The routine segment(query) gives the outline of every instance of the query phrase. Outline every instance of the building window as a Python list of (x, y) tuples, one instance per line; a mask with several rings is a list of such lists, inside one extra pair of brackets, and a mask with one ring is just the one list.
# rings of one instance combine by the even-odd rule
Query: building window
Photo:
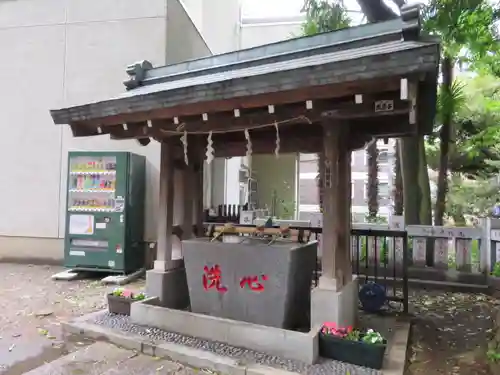
[(389, 184), (386, 182), (383, 182), (379, 183), (379, 199), (386, 199), (390, 198), (390, 193)]
[(387, 165), (389, 162), (389, 154), (388, 149), (379, 149), (378, 156), (378, 162), (379, 166), (383, 165)]

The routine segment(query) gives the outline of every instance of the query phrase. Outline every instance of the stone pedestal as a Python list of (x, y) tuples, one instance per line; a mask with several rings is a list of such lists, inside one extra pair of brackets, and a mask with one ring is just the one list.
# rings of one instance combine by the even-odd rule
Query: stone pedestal
[(165, 271), (154, 269), (146, 271), (146, 294), (149, 296), (155, 296), (159, 298), (159, 306), (175, 309), (184, 309), (188, 307), (190, 303), (186, 277), (186, 271), (184, 267), (181, 267)]
[(312, 290), (311, 295), (311, 327), (319, 326), (326, 322), (333, 322), (342, 327), (355, 326), (357, 322), (358, 306), (358, 283), (357, 276), (353, 276), (353, 279), (340, 290), (336, 290), (335, 285), (335, 280), (329, 280), (321, 277), (319, 286)]

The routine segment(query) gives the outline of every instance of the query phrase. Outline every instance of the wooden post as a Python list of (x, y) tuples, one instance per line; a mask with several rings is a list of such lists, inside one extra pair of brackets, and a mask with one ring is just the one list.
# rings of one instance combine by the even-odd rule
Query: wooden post
[(194, 198), (192, 210), (193, 210), (193, 222), (196, 226), (196, 235), (202, 238), (204, 231), (203, 227), (204, 215), (204, 146), (201, 138), (198, 138), (195, 143), (198, 152), (193, 152), (193, 164), (194, 168), (193, 175), (193, 198)]
[(182, 240), (192, 238), (193, 234), (193, 202), (196, 192), (194, 184), (194, 176), (193, 161), (190, 157), (189, 164), (191, 165), (184, 165), (182, 176), (183, 197), (182, 218)]
[(350, 250), (351, 204), (351, 152), (348, 147), (348, 131), (347, 124), (327, 122), (324, 126), (324, 154), (325, 160), (323, 180), (323, 199), (324, 203), (322, 245), (322, 276), (320, 282), (320, 287), (325, 288), (339, 290), (352, 280), (352, 274)]
[(174, 209), (174, 158), (172, 140), (167, 137), (161, 144), (160, 178), (159, 199), (159, 211), (157, 241), (157, 256), (154, 262), (154, 269), (160, 271), (166, 271), (173, 268), (172, 255), (172, 239), (171, 237), (174, 217), (173, 213)]

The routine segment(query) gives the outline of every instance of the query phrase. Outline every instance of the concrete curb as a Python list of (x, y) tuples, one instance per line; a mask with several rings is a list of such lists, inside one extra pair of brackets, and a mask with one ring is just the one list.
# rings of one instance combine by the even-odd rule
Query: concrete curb
[(71, 334), (82, 335), (97, 340), (108, 341), (123, 348), (133, 350), (151, 356), (164, 358), (196, 368), (205, 368), (225, 374), (230, 375), (297, 375), (297, 373), (256, 364), (246, 364), (230, 358), (217, 355), (207, 351), (191, 348), (185, 346), (172, 343), (164, 343), (158, 344), (139, 335), (129, 334), (122, 334), (118, 332), (112, 332), (107, 328), (97, 326), (93, 324), (86, 323), (92, 315), (97, 315), (103, 312), (98, 312), (93, 314), (78, 318), (70, 322), (62, 322), (61, 324), (64, 334)]
[(388, 353), (386, 355), (383, 372), (384, 375), (403, 375), (405, 370), (406, 362), (406, 356), (409, 337), (411, 324), (408, 322), (402, 322), (398, 323), (394, 333), (393, 341)]

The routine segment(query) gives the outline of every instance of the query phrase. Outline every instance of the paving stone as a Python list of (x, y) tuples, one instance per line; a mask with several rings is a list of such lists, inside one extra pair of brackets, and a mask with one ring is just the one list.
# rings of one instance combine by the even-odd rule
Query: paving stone
[(114, 367), (101, 374), (104, 375), (165, 375), (169, 374), (185, 375), (194, 374), (194, 370), (177, 363), (161, 359), (157, 359), (149, 356), (138, 354), (134, 354), (131, 352), (132, 356), (128, 359), (119, 363)]
[(99, 375), (108, 370), (115, 367), (122, 362), (128, 360), (134, 352), (119, 348), (111, 344), (98, 342), (67, 355), (56, 360), (45, 364), (25, 374), (26, 375)]

